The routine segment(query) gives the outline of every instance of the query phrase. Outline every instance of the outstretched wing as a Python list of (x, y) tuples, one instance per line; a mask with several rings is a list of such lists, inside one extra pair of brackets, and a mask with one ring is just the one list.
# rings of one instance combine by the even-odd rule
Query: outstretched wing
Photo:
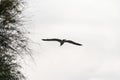
[(64, 41), (75, 45), (81, 46), (83, 45), (70, 40), (66, 40)]
[(44, 41), (56, 41), (61, 42), (61, 40), (56, 38), (52, 38), (54, 39), (41, 39)]

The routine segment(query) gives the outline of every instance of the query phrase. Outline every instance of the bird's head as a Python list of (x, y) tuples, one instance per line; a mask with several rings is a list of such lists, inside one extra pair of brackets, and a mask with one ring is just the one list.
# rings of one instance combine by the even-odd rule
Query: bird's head
[(62, 40), (63, 42), (67, 40), (65, 39)]

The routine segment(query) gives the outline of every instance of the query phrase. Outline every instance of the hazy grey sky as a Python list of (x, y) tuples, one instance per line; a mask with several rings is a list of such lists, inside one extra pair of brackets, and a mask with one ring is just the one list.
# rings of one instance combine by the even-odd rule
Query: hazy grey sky
[[(28, 65), (24, 65), (24, 72), (28, 75), (30, 80), (120, 80), (120, 52), (119, 48), (120, 44), (120, 35), (119, 37), (120, 31), (120, 5), (119, 7), (120, 1), (118, 0), (31, 0), (27, 1), (27, 7), (25, 11), (25, 15), (28, 21), (26, 25), (27, 29), (32, 33), (28, 36), (34, 41), (40, 43), (40, 46), (33, 44), (32, 43), (31, 48), (33, 48), (33, 52), (36, 64), (33, 63), (32, 60), (27, 61)], [(70, 39), (83, 44), (83, 46), (81, 47), (65, 43), (62, 47), (59, 47), (59, 43), (55, 42), (44, 42), (40, 40), (43, 38), (55, 38)]]

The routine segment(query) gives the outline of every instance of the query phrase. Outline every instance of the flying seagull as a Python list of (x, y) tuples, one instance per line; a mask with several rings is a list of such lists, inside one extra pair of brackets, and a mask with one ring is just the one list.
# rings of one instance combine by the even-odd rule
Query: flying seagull
[(62, 39), (52, 38), (54, 39), (41, 39), (44, 41), (56, 41), (60, 42), (60, 46), (61, 46), (66, 42), (70, 43), (75, 45), (82, 46), (82, 44), (77, 43), (73, 41), (64, 39), (60, 40)]

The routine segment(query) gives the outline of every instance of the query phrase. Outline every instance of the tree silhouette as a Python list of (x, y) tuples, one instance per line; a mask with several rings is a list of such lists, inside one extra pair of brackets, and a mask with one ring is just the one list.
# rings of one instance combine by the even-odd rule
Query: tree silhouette
[(21, 56), (24, 54), (31, 54), (30, 51), (30, 49), (28, 47), (28, 39), (25, 35), (25, 32), (21, 22), (22, 21), (21, 14), (24, 7), (24, 2), (21, 0), (0, 0), (0, 80), (24, 80), (26, 79), (24, 75), (23, 75), (19, 69), (21, 68), (20, 64), (18, 64), (17, 59), (18, 55)]

